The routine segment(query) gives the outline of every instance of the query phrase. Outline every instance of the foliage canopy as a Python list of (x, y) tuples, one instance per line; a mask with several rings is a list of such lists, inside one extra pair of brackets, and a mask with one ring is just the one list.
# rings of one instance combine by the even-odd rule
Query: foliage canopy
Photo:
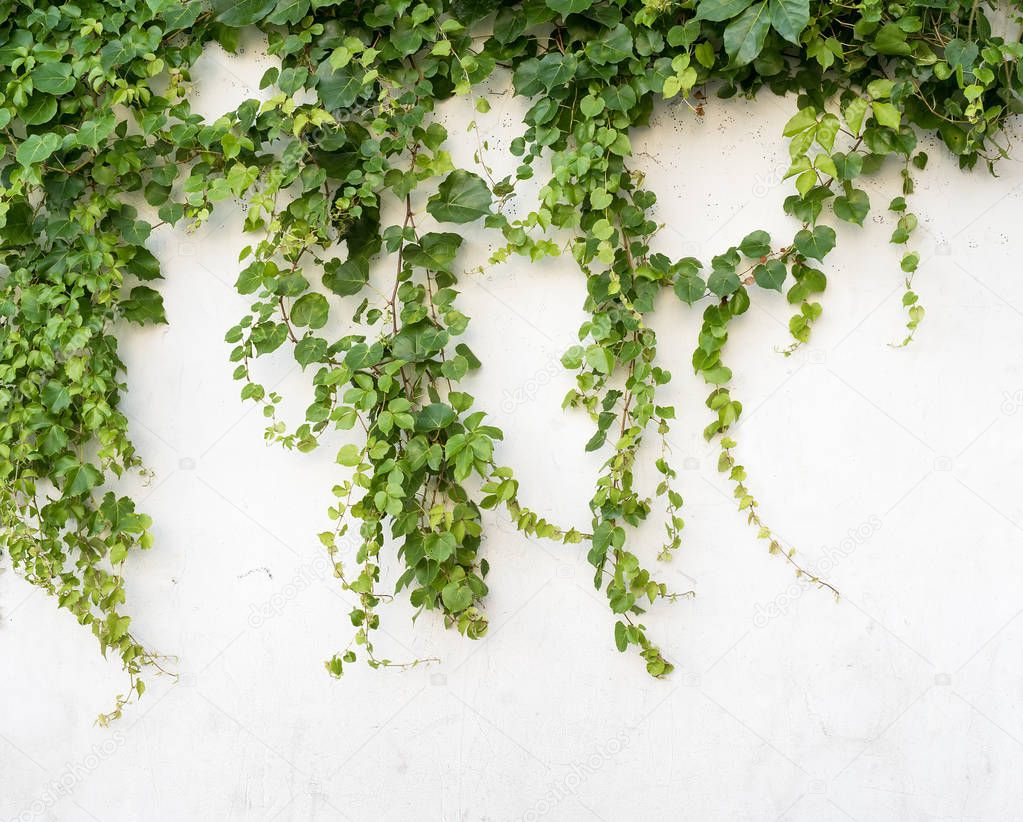
[[(145, 243), (157, 224), (200, 225), (223, 199), (243, 200), (252, 243), (241, 251), (237, 290), (252, 297), (251, 311), (226, 332), (243, 399), (263, 405), (270, 440), (304, 453), (334, 430), (357, 429), (360, 438), (337, 451), (342, 474), (329, 512), (337, 527), (320, 535), (341, 585), (358, 596), (353, 643), (326, 662), (335, 676), (359, 654), (375, 666), (396, 664), (375, 654), (372, 632), (379, 624), (381, 550), (393, 545), (404, 568), (395, 588), (472, 639), (486, 632), (482, 509), (503, 508), (528, 536), (588, 546), (596, 586), (607, 595), (618, 649), (636, 648), (654, 677), (672, 670), (641, 621), (647, 603), (680, 595), (656, 580), (628, 535), (654, 512), (665, 521), (661, 559), (669, 559), (683, 540), (682, 502), (666, 439), (675, 411), (658, 400), (671, 375), (658, 365), (656, 337), (646, 319), (665, 289), (703, 313), (691, 363), (708, 385), (706, 437), (720, 443), (720, 467), (733, 485), (738, 506), (770, 549), (805, 573), (762, 520), (729, 432), (742, 415), (724, 355), (730, 329), (762, 288), (784, 292), (794, 308), (789, 352), (809, 338), (827, 281), (821, 263), (836, 244), (835, 220), (862, 224), (873, 204), (859, 182), (888, 162), (902, 168), (902, 189), (888, 206), (898, 222), (890, 241), (899, 249), (910, 340), (924, 315), (911, 282), (920, 256), (907, 248), (917, 223), (907, 201), (927, 158), (917, 139), (934, 134), (965, 169), (1004, 156), (1006, 120), (1021, 109), (1020, 3), (994, 8), (975, 0), (812, 2), (808, 0), (410, 0), (66, 0), (0, 0), (0, 509), (3, 546), (26, 579), (48, 591), (122, 661), (132, 685), (107, 718), (144, 690), (143, 673), (160, 661), (131, 632), (121, 567), (129, 552), (151, 546), (150, 519), (116, 489), (119, 476), (142, 467), (118, 404), (126, 379), (115, 336), (129, 323), (164, 323), (160, 265)], [(594, 487), (586, 531), (548, 522), (524, 505), (514, 473), (497, 458), (502, 433), (459, 382), (482, 364), (463, 340), (470, 319), (458, 308), (459, 251), (465, 231), (486, 229), (501, 239), (489, 263), (570, 253), (585, 281), (587, 318), (562, 363), (577, 376), (564, 405), (591, 416), (595, 431), (586, 448), (607, 455)], [(787, 125), (793, 190), (783, 203), (795, 226), (791, 239), (754, 229), (708, 261), (651, 252), (655, 199), (633, 162), (631, 138), (662, 99), (676, 100), (700, 116), (710, 94), (724, 97), (783, 94), (795, 105)], [(479, 112), (488, 110), (485, 81), (502, 74), (530, 105), (510, 152), (520, 160), (513, 176), (494, 178), (480, 140), (477, 170), (454, 168), (435, 107), (453, 95), (473, 95)], [(188, 107), (189, 70), (211, 42), (233, 52), (254, 27), (279, 65), (262, 77), (269, 94), (207, 123)], [(277, 417), (280, 397), (258, 382), (256, 360), (285, 347), (314, 385), (315, 399), (294, 428)], [(656, 488), (640, 489), (634, 471), (647, 439), (659, 444)], [(507, 214), (519, 181), (547, 177), (522, 218)], [(370, 275), (384, 264), (391, 272), (384, 288)]]

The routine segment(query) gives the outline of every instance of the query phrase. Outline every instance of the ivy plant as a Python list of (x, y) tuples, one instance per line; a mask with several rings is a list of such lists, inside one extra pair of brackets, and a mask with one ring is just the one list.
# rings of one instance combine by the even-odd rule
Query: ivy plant
[[(222, 200), (242, 201), (249, 242), (240, 252), (236, 288), (252, 302), (243, 318), (224, 318), (241, 398), (263, 407), (269, 441), (305, 453), (352, 431), (337, 452), (338, 476), (328, 513), (335, 526), (319, 535), (340, 586), (354, 595), (352, 642), (325, 663), (334, 676), (360, 656), (374, 667), (417, 664), (376, 652), (381, 605), (400, 594), (473, 640), (486, 634), (487, 562), (483, 510), (500, 509), (531, 538), (586, 545), (595, 587), (606, 595), (617, 649), (635, 649), (655, 678), (672, 672), (643, 616), (653, 601), (685, 595), (659, 582), (649, 554), (669, 561), (683, 543), (685, 504), (667, 440), (676, 410), (663, 399), (671, 374), (661, 366), (649, 316), (663, 290), (702, 313), (691, 364), (707, 385), (707, 439), (715, 442), (738, 508), (767, 546), (821, 588), (835, 589), (805, 569), (763, 520), (732, 432), (742, 413), (726, 355), (729, 333), (763, 288), (784, 293), (793, 310), (787, 354), (806, 343), (819, 316), (838, 222), (862, 224), (874, 207), (861, 181), (888, 165), (900, 169), (902, 184), (886, 207), (895, 217), (893, 269), (903, 280), (909, 344), (925, 316), (915, 285), (913, 181), (928, 165), (918, 140), (933, 137), (968, 170), (1007, 155), (1006, 124), (1021, 108), (1020, 2), (994, 6), (970, 0), (826, 3), (807, 0), (220, 0), (0, 0), (0, 531), (3, 549), (26, 579), (54, 595), (125, 666), (130, 686), (102, 721), (118, 716), (162, 659), (132, 634), (122, 567), (129, 552), (151, 547), (150, 520), (117, 486), (126, 471), (145, 471), (117, 404), (128, 383), (117, 340), (133, 324), (165, 324), (159, 261), (145, 246), (154, 227), (202, 225)], [(576, 376), (563, 407), (593, 420), (587, 450), (603, 454), (584, 525), (555, 524), (538, 515), (500, 454), (501, 433), (463, 379), (484, 365), (466, 342), (470, 318), (460, 309), (460, 247), (469, 232), (490, 232), (497, 245), (486, 266), (570, 254), (585, 285), (586, 319), (561, 363)], [(781, 136), (789, 141), (791, 234), (777, 239), (755, 226), (707, 261), (652, 252), (655, 198), (633, 156), (632, 139), (667, 99), (701, 117), (712, 97), (784, 95), (793, 110)], [(496, 80), (530, 103), (512, 151), (515, 173), (496, 179), (481, 136), (473, 168), (456, 168), (436, 107), (453, 96), (469, 96), (483, 113)], [(258, 31), (276, 65), (262, 77), (265, 100), (248, 100), (210, 123), (189, 107), (190, 70), (210, 43), (234, 52), (248, 29)], [(312, 383), (314, 398), (301, 421), (283, 419), (280, 396), (259, 382), (259, 358), (288, 350)], [(632, 534), (650, 516), (664, 522), (660, 551), (638, 544)], [(512, 211), (521, 182), (543, 174), (537, 198)], [(381, 578), (381, 553), (394, 552), (402, 568), (396, 583)], [(659, 479), (650, 489), (636, 477), (649, 452)]]

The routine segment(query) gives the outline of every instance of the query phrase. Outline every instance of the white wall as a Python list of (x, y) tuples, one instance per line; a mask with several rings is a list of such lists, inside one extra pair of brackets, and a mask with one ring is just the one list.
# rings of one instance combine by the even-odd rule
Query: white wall
[[(124, 330), (130, 389), (124, 405), (137, 446), (157, 476), (138, 493), (155, 522), (156, 548), (128, 562), (130, 605), (138, 632), (150, 645), (179, 657), (180, 680), (153, 679), (145, 699), (109, 731), (91, 725), (124, 681), (83, 629), (10, 571), (0, 577), (0, 819), (95, 820), (584, 820), (803, 820), (1018, 819), (1023, 801), (1021, 678), (1023, 543), (1018, 467), (1023, 456), (1023, 285), (1018, 260), (1023, 168), (1015, 162), (965, 176), (936, 148), (912, 206), (921, 217), (919, 290), (928, 313), (916, 343), (904, 351), (886, 347), (902, 333), (897, 251), (887, 243), (895, 175), (869, 186), (876, 213), (864, 230), (844, 229), (828, 267), (830, 286), (811, 346), (787, 360), (772, 349), (787, 342), (788, 307), (780, 296), (760, 291), (727, 346), (746, 411), (737, 436), (764, 514), (809, 564), (828, 560), (843, 601), (801, 586), (742, 522), (699, 434), (707, 419), (704, 392), (686, 368), (699, 317), (666, 293), (655, 319), (681, 420), (673, 435), (688, 523), (679, 557), (661, 573), (674, 589), (696, 589), (697, 599), (656, 607), (647, 622), (679, 670), (665, 682), (648, 679), (636, 658), (615, 652), (606, 604), (592, 588), (584, 551), (526, 541), (500, 516), (488, 516), (492, 632), (473, 644), (424, 615), (413, 630), (406, 604), (387, 609), (380, 650), (395, 657), (439, 656), (441, 663), (400, 674), (355, 668), (339, 683), (328, 678), (321, 662), (349, 640), (348, 603), (328, 576), (318, 542), (337, 469), (331, 447), (304, 456), (262, 446), (262, 416), (239, 403), (222, 335), (248, 305), (234, 290), (240, 219), (227, 206), (197, 235), (163, 231), (151, 243), (165, 265), (168, 327)], [(582, 319), (583, 283), (570, 259), (533, 265), (518, 260), (462, 282), (471, 343), (486, 365), (470, 386), (508, 435), (499, 457), (517, 469), (527, 503), (583, 527), (597, 459), (582, 452), (591, 424), (558, 408), (570, 380), (556, 362)], [(792, 101), (711, 102), (702, 122), (678, 108), (664, 109), (639, 141), (666, 226), (659, 241), (672, 255), (718, 253), (760, 226), (787, 240), (794, 228), (780, 211), (787, 148), (779, 135)], [(211, 117), (254, 91), (259, 60), (210, 55), (205, 62), (197, 103)], [(498, 163), (518, 121), (519, 103), (505, 94), (481, 121)], [(284, 355), (263, 364), (267, 384), (278, 384), (300, 415), (308, 381)], [(459, 156), (469, 164), (472, 148), (449, 110)], [(463, 257), (467, 269), (486, 258), (482, 233)]]

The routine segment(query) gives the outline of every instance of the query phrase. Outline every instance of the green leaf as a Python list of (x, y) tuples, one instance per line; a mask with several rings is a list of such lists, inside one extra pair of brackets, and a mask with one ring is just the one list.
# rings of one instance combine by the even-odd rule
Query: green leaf
[(897, 23), (889, 23), (882, 27), (875, 36), (873, 46), (880, 54), (909, 56), (913, 50), (906, 41), (906, 34)]
[(45, 161), (61, 146), (62, 140), (60, 136), (53, 132), (49, 132), (41, 135), (35, 134), (26, 138), (17, 149), (16, 158), (21, 165), (27, 167)]
[(886, 78), (881, 78), (870, 81), (867, 85), (867, 92), (872, 99), (879, 100), (888, 99), (891, 95), (894, 88), (894, 82)]
[(870, 204), (868, 196), (865, 191), (859, 189), (851, 188), (847, 194), (836, 197), (833, 204), (835, 215), (845, 221), (861, 225), (869, 211)]
[(724, 38), (725, 50), (734, 65), (741, 66), (752, 62), (762, 51), (770, 25), (770, 17), (766, 0), (762, 0), (748, 8), (724, 30)]
[(777, 259), (772, 259), (763, 264), (756, 266), (753, 273), (756, 283), (762, 288), (781, 291), (787, 272), (787, 268), (785, 264)]
[(364, 73), (359, 67), (351, 65), (335, 70), (327, 59), (320, 64), (316, 73), (318, 80), (316, 87), (319, 96), (325, 108), (331, 111), (348, 109), (355, 103), (363, 86)]
[(451, 582), (442, 589), (441, 595), (444, 606), (451, 612), (456, 613), (463, 611), (471, 606), (474, 596), (471, 588), (467, 585), (457, 582)]
[(794, 243), (800, 253), (805, 257), (820, 260), (834, 248), (836, 240), (835, 230), (828, 226), (815, 226), (812, 232), (805, 229), (798, 232), (794, 239)]
[(309, 336), (302, 339), (295, 345), (294, 355), (295, 359), (303, 368), (314, 362), (319, 362), (323, 360), (327, 347), (327, 341), (321, 338)]
[(772, 27), (785, 39), (794, 44), (799, 45), (799, 36), (808, 23), (810, 14), (809, 0), (769, 0), (771, 23)]
[(133, 59), (136, 53), (135, 47), (130, 43), (123, 39), (117, 39), (110, 42), (100, 50), (101, 66), (103, 70), (108, 72), (115, 68), (128, 62)]
[(752, 0), (701, 0), (697, 8), (696, 19), (720, 22), (733, 19), (751, 5)]
[(706, 382), (713, 385), (722, 385), (728, 383), (732, 377), (732, 372), (727, 366), (719, 365), (701, 372)]
[(615, 644), (619, 652), (624, 652), (628, 646), (627, 629), (625, 623), (618, 621), (616, 621), (614, 630)]
[(123, 316), (130, 321), (143, 325), (148, 323), (167, 324), (162, 296), (155, 290), (146, 286), (138, 286), (133, 288), (128, 299), (120, 302), (120, 309)]
[(850, 101), (844, 110), (843, 115), (851, 133), (858, 136), (865, 115), (868, 107), (867, 101), (862, 98), (857, 97)]
[(739, 287), (741, 283), (738, 275), (734, 269), (720, 267), (714, 268), (707, 282), (708, 289), (719, 297), (723, 298), (735, 292)]
[(55, 115), (58, 107), (56, 98), (50, 95), (38, 93), (33, 95), (29, 102), (21, 111), (21, 118), (28, 125), (41, 125), (50, 121)]
[(413, 266), (420, 267), (433, 271), (439, 271), (450, 272), (456, 255), (463, 241), (462, 235), (452, 233), (443, 233), (431, 232), (421, 236), (419, 244), (406, 246), (403, 251), (404, 261)]
[(95, 148), (112, 133), (116, 125), (116, 118), (111, 112), (97, 119), (89, 120), (84, 122), (76, 135), (76, 140), (79, 145), (88, 147)]
[(747, 235), (740, 244), (739, 248), (746, 257), (753, 258), (757, 258), (768, 255), (771, 251), (771, 240), (770, 236), (766, 231), (760, 230), (756, 230)]
[(255, 23), (267, 16), (277, 6), (277, 0), (214, 0), (213, 9), (219, 22), (232, 27), (241, 27)]
[(76, 80), (72, 76), (71, 64), (51, 62), (39, 65), (32, 73), (32, 79), (34, 87), (38, 91), (59, 96), (66, 94), (75, 88)]
[(972, 66), (976, 60), (979, 54), (979, 49), (977, 43), (972, 41), (965, 41), (958, 38), (954, 38), (945, 43), (945, 61), (953, 68), (968, 68)]
[(349, 443), (340, 448), (336, 459), (337, 463), (346, 467), (355, 467), (359, 465), (362, 460), (362, 452), (360, 448), (354, 444)]
[(82, 463), (74, 462), (62, 472), (63, 480), (62, 492), (65, 497), (81, 496), (102, 483), (103, 477), (100, 471), (90, 463)]
[(323, 327), (328, 319), (329, 305), (325, 297), (317, 293), (307, 293), (297, 300), (292, 308), (291, 319), (294, 324), (300, 327), (308, 327), (315, 329)]
[(457, 541), (453, 533), (447, 532), (440, 533), (431, 533), (426, 535), (423, 544), (424, 553), (430, 559), (442, 563), (446, 561), (454, 554), (457, 549)]
[(71, 398), (68, 388), (64, 385), (55, 381), (49, 381), (42, 391), (42, 399), (45, 406), (54, 413), (58, 413), (71, 405)]
[(901, 123), (901, 112), (891, 103), (875, 101), (871, 103), (871, 108), (875, 119), (880, 125), (898, 130)]
[(492, 194), (486, 183), (476, 173), (458, 169), (449, 174), (440, 185), (436, 194), (430, 197), (426, 210), (436, 219), (442, 222), (465, 223), (472, 222), (489, 213), (492, 200)]
[(589, 9), (593, 4), (595, 0), (546, 0), (547, 7), (557, 12), (563, 16), (574, 13), (578, 13)]
[(610, 374), (614, 367), (615, 361), (613, 355), (605, 348), (596, 344), (592, 344), (586, 349), (585, 356), (586, 363), (593, 369), (599, 373), (604, 374)]
[(687, 258), (678, 262), (676, 267), (677, 275), (674, 285), (674, 290), (678, 298), (690, 305), (703, 297), (706, 291), (706, 284), (698, 272), (701, 266), (700, 262), (692, 258)]
[(417, 431), (432, 431), (444, 429), (457, 419), (456, 413), (447, 403), (435, 402), (424, 407), (416, 414), (415, 425)]
[(323, 284), (334, 293), (343, 296), (351, 296), (359, 293), (367, 283), (369, 278), (368, 262), (361, 258), (351, 258), (343, 262), (335, 258), (324, 265)]
[(633, 55), (633, 39), (629, 29), (624, 24), (620, 23), (612, 28), (607, 29), (596, 38), (587, 43), (585, 51), (588, 58), (594, 65), (603, 65), (623, 62)]
[(800, 133), (815, 125), (817, 121), (817, 114), (815, 109), (811, 106), (800, 109), (787, 123), (783, 129), (783, 136), (790, 137)]
[(307, 14), (310, 8), (310, 0), (279, 0), (275, 10), (266, 20), (273, 25), (295, 24), (299, 23), (303, 17)]

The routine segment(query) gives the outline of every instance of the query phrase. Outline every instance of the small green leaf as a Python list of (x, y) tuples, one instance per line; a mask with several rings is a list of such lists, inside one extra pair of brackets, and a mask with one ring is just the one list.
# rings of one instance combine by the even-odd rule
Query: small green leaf
[(617, 621), (615, 625), (614, 634), (616, 647), (619, 652), (624, 652), (628, 646), (627, 629), (625, 623)]

